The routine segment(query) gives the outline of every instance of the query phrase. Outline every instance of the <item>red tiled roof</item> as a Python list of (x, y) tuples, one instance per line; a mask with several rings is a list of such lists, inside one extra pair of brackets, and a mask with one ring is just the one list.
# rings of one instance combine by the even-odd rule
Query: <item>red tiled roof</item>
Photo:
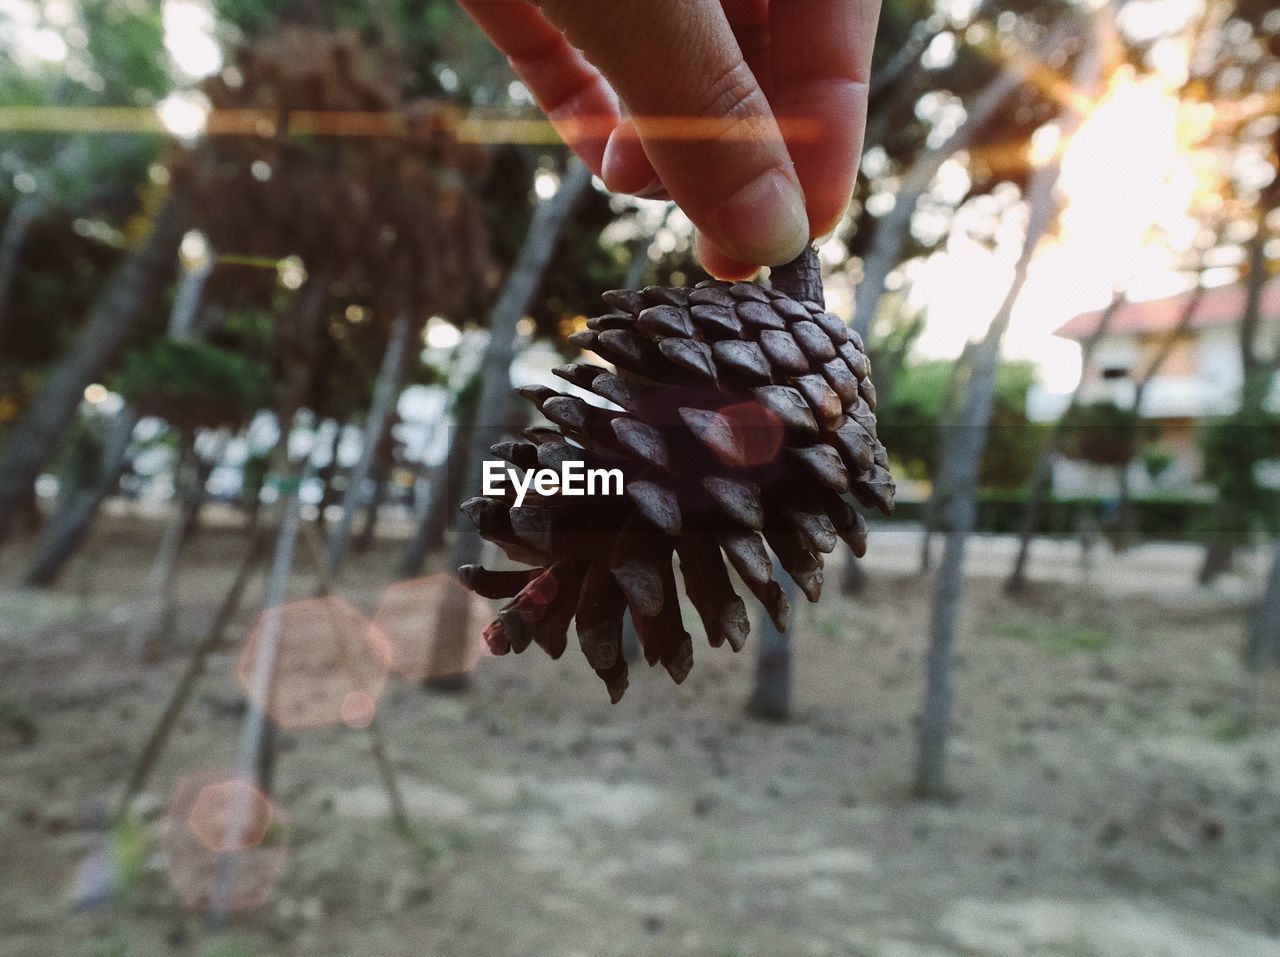
[[(1162, 299), (1123, 304), (1111, 319), (1107, 334), (1136, 334), (1166, 331), (1175, 327), (1192, 292)], [(1245, 309), (1246, 287), (1242, 285), (1207, 289), (1189, 326), (1194, 329), (1231, 324), (1239, 321)], [(1077, 315), (1055, 331), (1055, 335), (1079, 341), (1087, 339), (1098, 326), (1103, 310)], [(1262, 290), (1261, 317), (1263, 321), (1280, 321), (1280, 280), (1273, 280)]]

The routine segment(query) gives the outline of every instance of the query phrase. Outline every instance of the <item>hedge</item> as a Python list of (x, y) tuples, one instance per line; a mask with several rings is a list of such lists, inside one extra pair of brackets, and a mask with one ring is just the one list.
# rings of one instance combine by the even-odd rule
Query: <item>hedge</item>
[[(1133, 499), (1132, 506), (1137, 533), (1147, 538), (1174, 541), (1202, 540), (1214, 523), (1221, 521), (1215, 501), (1175, 496), (1152, 496)], [(1078, 533), (1083, 518), (1091, 513), (1096, 525), (1103, 525), (1116, 509), (1116, 500), (1085, 497), (1065, 497), (1048, 500), (1042, 508), (1037, 530), (1039, 535), (1070, 536)], [(979, 494), (976, 527), (982, 533), (1016, 534), (1020, 529), (1026, 497), (1024, 492), (988, 490)], [(927, 501), (899, 501), (891, 522), (923, 522), (927, 509)], [(1249, 529), (1238, 528), (1224, 530), (1246, 535)]]

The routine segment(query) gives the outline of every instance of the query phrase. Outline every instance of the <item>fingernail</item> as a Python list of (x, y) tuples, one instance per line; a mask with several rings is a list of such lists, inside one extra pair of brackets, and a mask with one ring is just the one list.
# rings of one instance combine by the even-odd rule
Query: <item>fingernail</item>
[(611, 191), (642, 196), (646, 193), (656, 193), (661, 191), (662, 185), (658, 179), (652, 175), (652, 170), (642, 152), (634, 125), (625, 120), (613, 130), (606, 143), (602, 160), (601, 179)]
[(643, 199), (650, 199), (662, 196), (665, 192), (665, 187), (661, 180), (654, 178), (648, 185), (641, 189), (634, 192), (634, 196)]
[(716, 215), (723, 251), (746, 262), (767, 265), (776, 265), (789, 262), (801, 253), (809, 238), (809, 227), (803, 196), (797, 186), (779, 170), (771, 169), (750, 182), (723, 204)]

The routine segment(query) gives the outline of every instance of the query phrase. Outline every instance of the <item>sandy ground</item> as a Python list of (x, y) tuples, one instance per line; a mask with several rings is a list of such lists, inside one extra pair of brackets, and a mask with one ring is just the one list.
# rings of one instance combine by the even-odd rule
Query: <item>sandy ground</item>
[[(183, 559), (179, 625), (145, 664), (129, 653), (159, 524), (117, 519), (98, 532), (57, 593), (0, 592), (0, 953), (7, 955), (457, 955), (461, 957), (594, 957), (601, 955), (971, 957), (1280, 957), (1280, 680), (1248, 681), (1236, 659), (1253, 568), (1208, 593), (1190, 587), (1195, 550), (1155, 545), (1081, 569), (1077, 547), (1051, 544), (1037, 552), (1035, 593), (1019, 604), (1001, 598), (996, 575), (1007, 566), (1008, 540), (978, 540), (960, 650), (952, 803), (923, 805), (909, 798), (930, 583), (913, 573), (918, 537), (898, 529), (873, 535), (870, 591), (855, 603), (832, 593), (798, 617), (794, 722), (776, 726), (744, 718), (754, 655), (699, 649), (693, 676), (677, 689), (661, 673), (642, 670), (617, 708), (575, 653), (553, 663), (540, 654), (480, 661), (467, 695), (428, 694), (402, 678), (388, 684), (377, 710), (418, 837), (406, 842), (391, 829), (365, 731), (340, 726), (283, 732), (260, 881), (245, 886), (258, 905), (233, 915), (228, 932), (214, 935), (182, 897), (204, 849), (189, 838), (198, 816), (180, 801), (195, 775), (232, 766), (244, 708), (235, 665), (262, 598), (258, 585), (202, 681), (128, 828), (107, 829), (107, 809), (232, 575), (244, 542), (228, 527), (201, 534)], [(347, 568), (341, 594), (370, 615), (390, 585), (395, 543), (385, 543)], [(305, 564), (296, 580), (299, 601), (311, 586)], [(21, 567), (21, 550), (10, 549), (3, 566)]]

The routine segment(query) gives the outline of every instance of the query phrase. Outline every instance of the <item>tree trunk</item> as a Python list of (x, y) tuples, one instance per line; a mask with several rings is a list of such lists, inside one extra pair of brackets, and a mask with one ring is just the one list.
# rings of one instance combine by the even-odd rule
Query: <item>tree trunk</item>
[(372, 546), (376, 534), (378, 519), (389, 489), (391, 473), (393, 464), (388, 454), (380, 454), (375, 462), (373, 471), (370, 477), (373, 484), (372, 494), (364, 510), (363, 524), (352, 540), (352, 552), (358, 556), (366, 554)]
[(360, 459), (349, 473), (341, 507), (341, 517), (329, 536), (325, 557), (327, 578), (336, 580), (344, 561), (353, 523), (364, 496), (364, 488), (368, 480), (398, 397), (413, 327), (408, 310), (402, 310), (394, 321), (373, 393), (364, 430)]
[(1247, 661), (1251, 669), (1259, 671), (1264, 668), (1280, 665), (1280, 542), (1277, 541), (1262, 600), (1253, 619), (1249, 637)]
[(947, 484), (943, 480), (944, 469), (951, 455), (950, 444), (953, 440), (953, 431), (943, 426), (955, 421), (960, 413), (959, 403), (963, 392), (962, 381), (972, 365), (975, 343), (966, 343), (959, 358), (951, 368), (939, 415), (938, 458), (929, 498), (924, 508), (919, 570), (920, 575), (928, 574), (932, 567), (934, 534), (945, 526)]
[(214, 265), (214, 259), (211, 255), (205, 262), (181, 270), (176, 287), (166, 331), (167, 338), (177, 342), (188, 342), (201, 338), (199, 318), (205, 287)]
[(87, 535), (101, 504), (114, 490), (127, 463), (127, 453), (137, 421), (137, 415), (126, 406), (109, 426), (102, 450), (98, 480), (89, 488), (72, 490), (51, 519), (45, 524), (32, 561), (24, 577), (24, 583), (34, 587), (48, 587), (54, 583)]
[[(527, 236), (489, 319), (490, 337), (484, 361), (476, 427), (470, 430), (472, 434), (456, 439), (469, 447), (463, 488), (469, 492), (481, 486), (484, 459), (497, 437), (509, 406), (510, 374), (517, 324), (527, 310), (558, 243), (561, 231), (579, 200), (590, 187), (592, 173), (576, 158), (566, 170), (556, 194), (536, 207)], [(471, 601), (457, 590), (450, 589), (436, 624), (436, 660), (461, 660), (452, 646), (469, 639)], [(470, 522), (462, 521), (449, 559), (451, 568), (479, 561), (483, 541)], [(450, 686), (464, 685), (466, 681), (452, 680)]]
[[(164, 536), (161, 547), (148, 578), (148, 595), (160, 603), (153, 616), (144, 607), (139, 613), (147, 620), (140, 623), (132, 643), (134, 652), (140, 654), (151, 639), (170, 629), (173, 621), (177, 563), (180, 550), (189, 537), (203, 504), (205, 483), (209, 471), (194, 453), (194, 434), (185, 434), (180, 438), (181, 449), (177, 465), (179, 498), (173, 519)], [(204, 331), (197, 322), (205, 284), (213, 266), (211, 258), (205, 265), (182, 271), (179, 277), (175, 299), (168, 321), (166, 336), (173, 341), (190, 342), (201, 339)], [(58, 555), (55, 564), (42, 572), (49, 577), (46, 584), (52, 584), (65, 564), (74, 556), (75, 550), (87, 537), (105, 499), (105, 495), (94, 500), (87, 499), (73, 507), (74, 521), (81, 527), (66, 530), (64, 536), (71, 547)], [(185, 482), (183, 472), (192, 470), (192, 478)]]
[(31, 225), (36, 221), (43, 206), (43, 198), (38, 192), (21, 194), (10, 209), (0, 236), (0, 354), (3, 350), (8, 336), (9, 306), (13, 283), (17, 273), (17, 265)]
[[(239, 739), (236, 763), (237, 779), (246, 782), (256, 782), (263, 791), (269, 794), (272, 749), (269, 735), (271, 726), (263, 703), (268, 700), (274, 679), (282, 628), (280, 609), (285, 602), (292, 573), (300, 522), (298, 491), (296, 487), (288, 492), (282, 506), (266, 593), (266, 609), (249, 680), (247, 708)], [(240, 862), (237, 852), (225, 852), (220, 859), (211, 902), (211, 921), (217, 924), (224, 920), (234, 869)], [(243, 833), (249, 822), (249, 789), (243, 788), (237, 791), (228, 810), (225, 847), (241, 847)]]
[(841, 576), (840, 587), (841, 593), (847, 597), (859, 597), (867, 590), (868, 576), (865, 567), (852, 552), (848, 552)]
[[(790, 719), (791, 711), (792, 663), (792, 647), (790, 637), (786, 630), (778, 628), (764, 615), (757, 655), (754, 690), (745, 708), (749, 715), (766, 720), (782, 722)], [(771, 276), (771, 286), (796, 300), (825, 304), (820, 262), (814, 248), (808, 248), (792, 263), (773, 269)], [(786, 601), (792, 606), (791, 623), (797, 620), (798, 610), (795, 606), (798, 589), (794, 580), (781, 569), (781, 565), (774, 560)]]
[(182, 550), (195, 531), (206, 495), (206, 485), (210, 473), (221, 457), (222, 448), (207, 462), (196, 453), (194, 434), (188, 433), (181, 437), (181, 450), (177, 466), (177, 491), (173, 512), (143, 586), (141, 600), (135, 604), (137, 620), (132, 639), (131, 657), (137, 660), (143, 658), (150, 644), (173, 630), (176, 617), (178, 572)]
[(102, 373), (118, 353), (148, 309), (157, 301), (168, 279), (185, 228), (186, 214), (177, 202), (168, 201), (156, 216), (148, 239), (124, 257), (90, 311), (75, 345), (50, 371), (39, 394), (11, 432), (0, 467), (0, 543), (8, 536), (17, 507), (54, 454), (62, 435), (75, 414), (86, 386)]
[(428, 556), (443, 546), (446, 532), (455, 508), (461, 502), (459, 493), (467, 473), (467, 460), (470, 450), (468, 442), (477, 414), (476, 405), (472, 403), (459, 411), (459, 420), (454, 424), (444, 461), (434, 469), (430, 483), (427, 502), (401, 560), (398, 571), (401, 578), (412, 578), (422, 575)]
[[(1132, 425), (1135, 435), (1128, 451), (1135, 452), (1136, 436), (1141, 419), (1142, 405), (1151, 382), (1159, 373), (1175, 349), (1179, 340), (1190, 327), (1203, 298), (1204, 290), (1202, 281), (1198, 279), (1195, 290), (1184, 307), (1173, 329), (1169, 331), (1155, 356), (1136, 382), (1132, 407)], [(1119, 497), (1113, 523), (1113, 548), (1118, 553), (1126, 551), (1132, 544), (1137, 531), (1132, 502), (1132, 456), (1120, 466), (1119, 485)]]
[(128, 811), (131, 801), (145, 786), (200, 677), (204, 672), (206, 661), (221, 645), (226, 630), (239, 607), (243, 594), (265, 555), (267, 539), (255, 528), (250, 530), (250, 546), (208, 629), (194, 649), (182, 676), (142, 749), (129, 775), (115, 815), (117, 821)]
[[(940, 468), (945, 503), (944, 544), (932, 606), (930, 640), (926, 658), (925, 690), (919, 732), (919, 747), (915, 791), (923, 799), (944, 800), (949, 794), (946, 769), (953, 696), (953, 657), (964, 584), (965, 552), (975, 524), (977, 488), (982, 457), (986, 448), (1001, 347), (1015, 303), (1025, 283), (1033, 255), (1055, 216), (1055, 191), (1062, 164), (1059, 157), (1033, 174), (1027, 192), (1029, 219), (1022, 250), (1010, 288), (987, 333), (972, 354), (971, 373), (959, 415), (950, 426), (952, 442)], [(1077, 65), (1074, 86), (1084, 98), (1094, 96), (1101, 73), (1100, 50), (1095, 36), (1088, 44)], [(1082, 119), (1075, 107), (1067, 106), (1059, 121), (1065, 143)]]
[[(1265, 362), (1259, 351), (1258, 333), (1261, 322), (1261, 301), (1267, 278), (1267, 260), (1266, 249), (1268, 233), (1265, 220), (1267, 213), (1280, 203), (1280, 174), (1264, 190), (1259, 202), (1257, 229), (1248, 246), (1249, 271), (1246, 283), (1246, 304), (1241, 319), (1238, 344), (1243, 376), (1241, 392), (1241, 412), (1247, 402), (1263, 402), (1267, 390), (1256, 385), (1261, 377), (1269, 377), (1275, 371), (1274, 364)], [(1232, 566), (1237, 536), (1246, 523), (1234, 501), (1220, 494), (1215, 510), (1214, 530), (1207, 543), (1202, 563), (1197, 576), (1198, 584), (1209, 585)], [(1273, 359), (1280, 361), (1280, 353)]]
[[(763, 615), (758, 632), (758, 646), (754, 688), (746, 707), (746, 713), (754, 718), (781, 723), (790, 720), (792, 704), (792, 644), (787, 630), (777, 628), (768, 615)], [(795, 604), (799, 588), (788, 575), (780, 582), (788, 602), (792, 604), (792, 624), (799, 613)]]
[(1037, 458), (1020, 521), (1018, 550), (1009, 576), (1003, 589), (1007, 595), (1016, 596), (1024, 593), (1027, 585), (1027, 570), (1031, 549), (1045, 501), (1052, 491), (1053, 466), (1056, 460), (1062, 436), (1062, 423), (1079, 404), (1090, 360), (1097, 345), (1104, 337), (1125, 299), (1122, 293), (1117, 291), (1083, 346), (1081, 360), (1081, 378), (1071, 396), (1066, 410), (1045, 439)]

